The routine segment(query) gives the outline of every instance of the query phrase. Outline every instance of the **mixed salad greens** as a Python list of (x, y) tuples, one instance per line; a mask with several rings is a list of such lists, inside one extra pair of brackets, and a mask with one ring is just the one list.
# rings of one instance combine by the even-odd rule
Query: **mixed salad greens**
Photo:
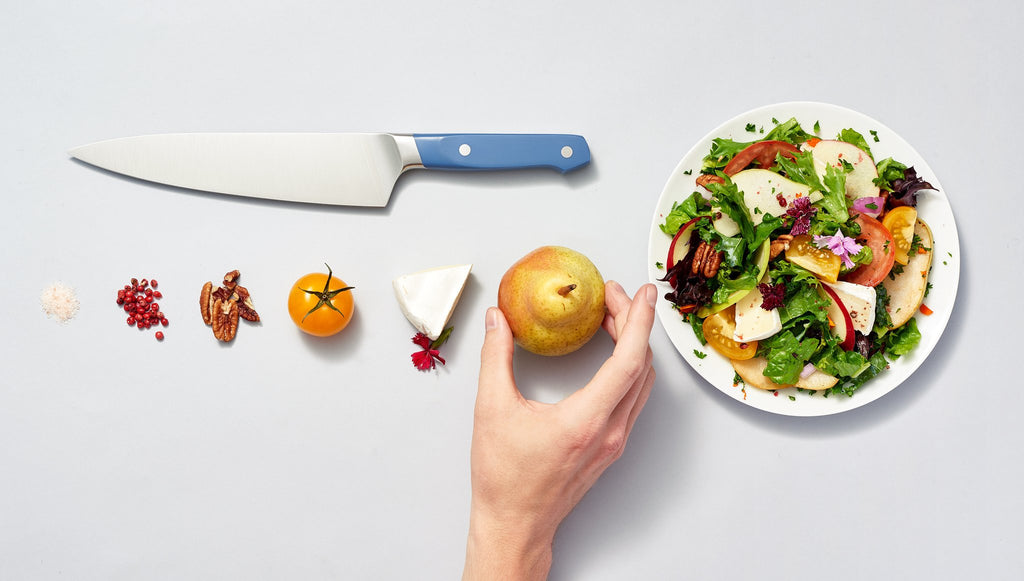
[(868, 140), (880, 141), (872, 130), (867, 137), (853, 129), (843, 129), (831, 140), (805, 131), (794, 117), (766, 131), (747, 125), (755, 140), (714, 139), (695, 180), (695, 192), (675, 202), (660, 227), (672, 239), (662, 280), (672, 288), (665, 296), (702, 342), (729, 359), (736, 372), (736, 381), (767, 390), (794, 387), (816, 393), (853, 395), (855, 391), (917, 345), (921, 337), (914, 314), (931, 312), (923, 304), (932, 257), (932, 232), (916, 212), (918, 194), (935, 188), (919, 177), (913, 168), (891, 158), (875, 161)]

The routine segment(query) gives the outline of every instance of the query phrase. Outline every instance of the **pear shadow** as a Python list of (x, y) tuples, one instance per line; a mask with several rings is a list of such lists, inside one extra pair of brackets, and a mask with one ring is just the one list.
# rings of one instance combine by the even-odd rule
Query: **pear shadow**
[[(699, 444), (699, 435), (694, 432), (693, 407), (685, 404), (696, 391), (679, 389), (658, 376), (652, 389), (651, 394), (630, 435), (623, 456), (609, 468), (564, 521), (556, 536), (554, 561), (551, 578), (572, 578), (570, 571), (577, 567), (570, 561), (560, 558), (560, 554), (571, 555), (573, 560), (587, 562), (613, 550), (628, 554), (628, 544), (638, 539), (649, 538), (649, 531), (668, 516), (664, 506), (675, 503), (666, 499), (687, 494), (689, 480), (698, 476), (700, 471), (692, 465), (693, 448)], [(662, 364), (656, 356), (654, 364), (656, 370)]]
[(557, 403), (585, 386), (612, 352), (615, 344), (603, 329), (599, 329), (593, 338), (576, 351), (565, 355), (553, 357), (534, 354), (516, 345), (513, 361), (513, 371), (516, 383), (525, 398), (545, 403)]
[[(659, 338), (669, 349), (656, 349), (655, 368), (679, 364), (683, 368), (674, 372), (678, 385), (666, 385), (659, 375), (647, 404), (635, 425), (622, 458), (611, 466), (560, 527), (555, 545), (556, 552), (550, 578), (572, 578), (571, 571), (578, 566), (574, 562), (586, 562), (610, 551), (628, 551), (629, 542), (647, 537), (647, 532), (669, 515), (663, 507), (678, 503), (677, 497), (689, 495), (693, 480), (700, 477), (702, 467), (693, 465), (694, 451), (704, 436), (694, 432), (693, 408), (685, 402), (695, 397), (708, 397), (723, 407), (731, 416), (778, 433), (816, 440), (854, 436), (874, 426), (896, 420), (915, 405), (947, 376), (954, 354), (968, 338), (964, 330), (968, 315), (967, 310), (955, 305), (942, 337), (924, 363), (902, 384), (884, 396), (863, 406), (837, 414), (818, 417), (785, 416), (764, 411), (746, 405), (721, 392), (691, 368), (664, 335)], [(962, 263), (956, 304), (969, 305), (973, 293), (969, 265)], [(683, 505), (702, 502), (700, 498), (687, 498)], [(668, 353), (660, 358), (656, 353)]]

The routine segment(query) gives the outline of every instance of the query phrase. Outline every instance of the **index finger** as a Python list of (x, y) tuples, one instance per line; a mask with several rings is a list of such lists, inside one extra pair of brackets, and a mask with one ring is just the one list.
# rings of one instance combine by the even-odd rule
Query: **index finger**
[(654, 320), (654, 308), (657, 298), (657, 291), (653, 285), (645, 284), (635, 295), (630, 305), (625, 322), (619, 335), (611, 357), (603, 364), (588, 385), (574, 395), (583, 401), (584, 406), (595, 412), (609, 415), (637, 381), (642, 381), (649, 366), (647, 355), (649, 348), (649, 340)]

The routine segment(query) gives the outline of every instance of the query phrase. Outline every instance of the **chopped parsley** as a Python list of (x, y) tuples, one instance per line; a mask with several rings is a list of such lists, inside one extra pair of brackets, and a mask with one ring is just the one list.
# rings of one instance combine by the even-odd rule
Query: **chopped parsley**
[(755, 124), (751, 123), (747, 123), (745, 127), (745, 131), (753, 133), (756, 132), (756, 128)]
[(923, 241), (918, 235), (914, 234), (910, 248), (908, 252), (911, 256), (919, 252), (927, 252), (931, 251), (931, 248), (925, 247), (923, 245)]
[(694, 349), (693, 354), (700, 359), (703, 359), (707, 357), (707, 353), (701, 351), (696, 349)]

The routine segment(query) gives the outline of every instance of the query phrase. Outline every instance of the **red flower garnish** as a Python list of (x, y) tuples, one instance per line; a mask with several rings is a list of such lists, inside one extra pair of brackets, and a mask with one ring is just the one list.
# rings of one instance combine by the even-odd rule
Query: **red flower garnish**
[(770, 283), (760, 283), (757, 287), (762, 295), (763, 299), (761, 306), (763, 309), (769, 311), (783, 306), (783, 302), (785, 290), (785, 285), (781, 283), (776, 284)]
[(412, 339), (413, 343), (422, 348), (422, 350), (411, 354), (411, 358), (413, 363), (416, 368), (422, 371), (432, 370), (436, 367), (436, 363), (446, 364), (445, 359), (439, 355), (439, 348), (449, 337), (454, 327), (447, 327), (438, 338), (432, 342), (429, 337), (422, 333), (417, 333)]
[(793, 200), (789, 208), (787, 209), (786, 214), (793, 219), (793, 222), (790, 234), (794, 236), (805, 234), (809, 231), (811, 218), (816, 212), (818, 208), (812, 207), (809, 197), (800, 197)]

